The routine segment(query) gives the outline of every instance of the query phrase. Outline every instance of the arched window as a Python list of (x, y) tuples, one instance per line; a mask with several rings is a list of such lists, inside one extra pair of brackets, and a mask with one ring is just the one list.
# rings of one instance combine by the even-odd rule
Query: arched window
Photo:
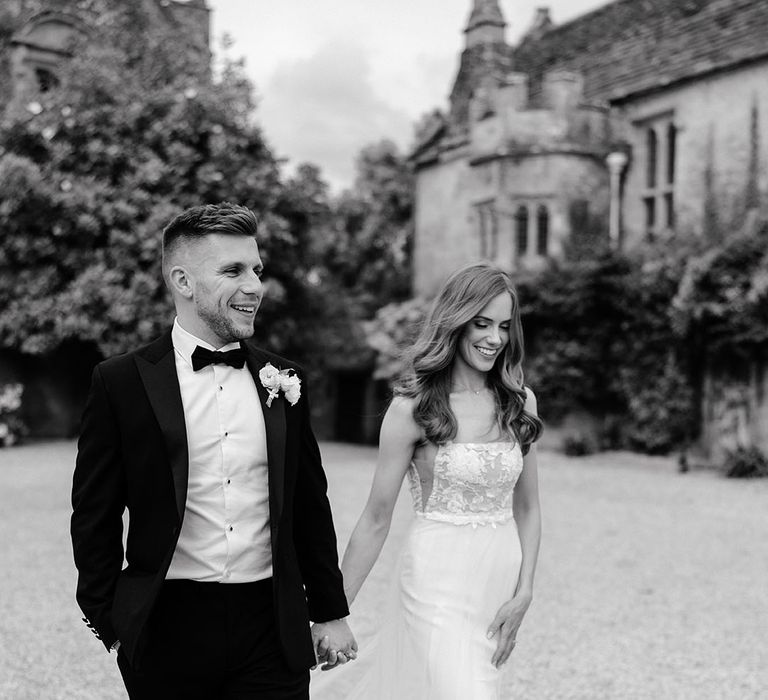
[(548, 256), (549, 225), (549, 214), (547, 206), (543, 204), (537, 208), (537, 254), (541, 256)]
[(529, 217), (526, 205), (520, 205), (517, 210), (515, 216), (515, 224), (517, 248), (517, 256), (521, 257), (527, 254), (528, 248), (528, 223)]
[(646, 182), (647, 188), (655, 188), (657, 179), (658, 144), (658, 140), (654, 128), (649, 128), (646, 135), (647, 143), (647, 161)]

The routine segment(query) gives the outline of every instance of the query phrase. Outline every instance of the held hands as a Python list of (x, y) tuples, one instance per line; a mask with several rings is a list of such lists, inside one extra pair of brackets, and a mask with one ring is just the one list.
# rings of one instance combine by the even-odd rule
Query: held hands
[(532, 600), (532, 596), (528, 593), (517, 593), (513, 598), (501, 606), (488, 629), (487, 636), (489, 640), (497, 636), (497, 647), (492, 657), (491, 662), (496, 668), (500, 668), (507, 660), (515, 646), (517, 633), (523, 618)]
[(313, 643), (318, 663), (324, 662), (320, 670), (327, 671), (356, 658), (358, 647), (357, 643), (347, 623), (344, 619), (320, 623), (314, 623), (311, 629)]

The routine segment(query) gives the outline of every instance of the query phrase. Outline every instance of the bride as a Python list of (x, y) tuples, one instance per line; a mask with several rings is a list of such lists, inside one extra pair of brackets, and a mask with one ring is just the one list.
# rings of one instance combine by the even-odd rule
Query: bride
[(540, 538), (540, 519), (535, 441), (541, 432), (534, 393), (522, 385), (523, 339), (517, 298), (507, 273), (482, 262), (462, 268), (452, 275), (440, 292), (412, 350), (409, 372), (398, 388), (382, 423), (378, 463), (368, 501), (352, 535), (342, 562), (346, 596), (351, 605), (382, 549), (402, 482), (407, 474), (416, 516), (400, 556), (393, 600), (364, 674), (349, 698), (364, 700), (499, 700), (504, 666), (516, 644), (518, 629), (530, 604)]

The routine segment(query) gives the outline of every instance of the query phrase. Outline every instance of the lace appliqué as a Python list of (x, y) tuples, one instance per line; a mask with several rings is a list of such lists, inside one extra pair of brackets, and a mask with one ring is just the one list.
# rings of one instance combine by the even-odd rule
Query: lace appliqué
[(425, 518), (460, 524), (492, 524), (507, 521), (513, 517), (513, 490), (523, 467), (523, 457), (518, 443), (506, 442), (474, 443), (456, 443), (450, 442), (440, 446), (434, 459), (432, 492), (424, 505), (421, 484), (415, 465), (411, 465), (408, 472), (410, 489), (417, 514)]

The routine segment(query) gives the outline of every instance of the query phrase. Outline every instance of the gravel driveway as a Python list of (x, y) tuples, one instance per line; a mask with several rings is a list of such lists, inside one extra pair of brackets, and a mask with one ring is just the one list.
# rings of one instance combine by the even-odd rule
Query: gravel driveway
[[(712, 473), (677, 474), (672, 461), (617, 453), (575, 459), (545, 452), (540, 455), (544, 535), (534, 603), (519, 635), (509, 697), (531, 699), (731, 699), (768, 698), (768, 657), (764, 631), (768, 626), (768, 482), (729, 482)], [(68, 533), (70, 479), (75, 450), (73, 442), (55, 442), (0, 451), (0, 695), (3, 700), (107, 700), (126, 697), (112, 655), (107, 655), (81, 621), (73, 596), (75, 578)], [(369, 448), (324, 443), (323, 448), (340, 543), (343, 547), (365, 500), (376, 453)], [(409, 516), (408, 498), (403, 493), (386, 549), (355, 605), (352, 625), (363, 640), (376, 626), (377, 606)]]

